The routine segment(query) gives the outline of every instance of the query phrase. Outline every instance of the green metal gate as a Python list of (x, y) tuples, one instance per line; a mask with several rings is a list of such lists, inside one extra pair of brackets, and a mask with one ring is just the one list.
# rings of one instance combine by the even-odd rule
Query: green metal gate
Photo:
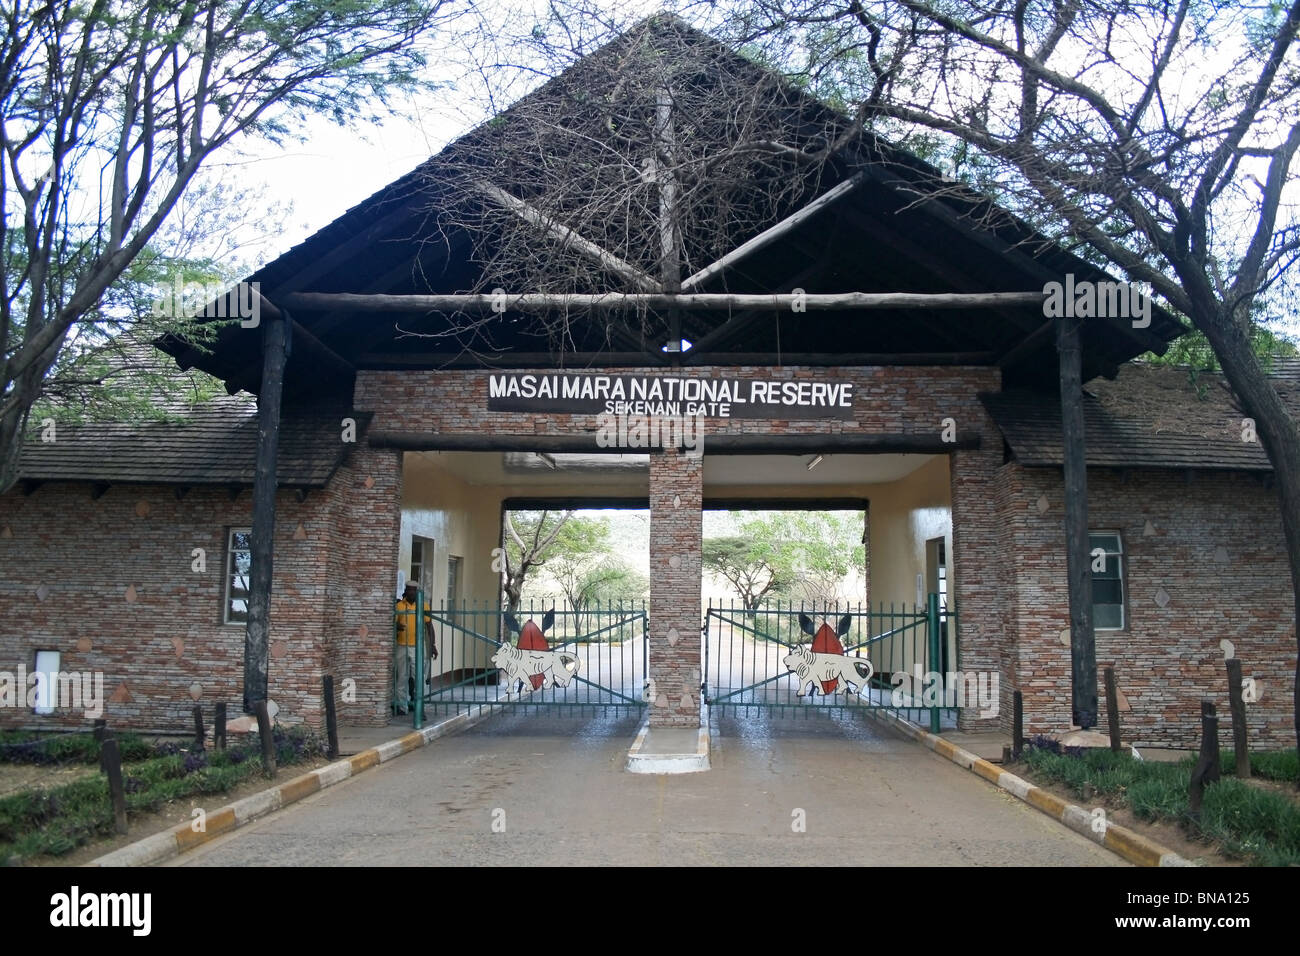
[[(442, 606), (428, 612), (433, 633), (427, 635), (423, 621), (417, 623), (416, 683), (424, 692), (416, 697), (413, 716), (414, 726), (421, 727), (429, 714), (451, 714), (484, 705), (574, 715), (595, 715), (602, 712), (638, 713), (646, 706), (644, 698), (647, 654), (647, 613), (643, 602), (611, 603), (579, 609), (548, 609), (531, 605), (512, 614), (499, 607), (467, 605)], [(430, 643), (438, 649), (437, 659), (431, 658)]]
[[(927, 723), (937, 733), (945, 716), (956, 718), (956, 706), (922, 706), (932, 671), (943, 672), (946, 659), (943, 643), (956, 611), (940, 608), (937, 594), (930, 594), (925, 608), (883, 605), (873, 609), (860, 606), (772, 604), (753, 609), (709, 603), (704, 628), (704, 696), (715, 713), (770, 711), (780, 714), (809, 714), (828, 711), (887, 710)], [(812, 655), (810, 637), (801, 615), (821, 638), (823, 626), (836, 635), (843, 648), (843, 662), (828, 654)], [(832, 680), (816, 681), (818, 668)], [(795, 667), (800, 667), (811, 676), (801, 678)], [(870, 664), (870, 676), (864, 677), (864, 662)]]

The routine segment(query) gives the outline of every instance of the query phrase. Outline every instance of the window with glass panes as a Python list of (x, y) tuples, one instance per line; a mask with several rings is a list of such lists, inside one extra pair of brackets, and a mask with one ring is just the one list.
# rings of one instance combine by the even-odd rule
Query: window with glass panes
[(410, 574), (408, 580), (417, 584), (423, 589), (427, 591), (432, 581), (426, 578), (426, 569), (431, 570), (434, 544), (432, 540), (413, 535), (411, 546)]
[(1125, 628), (1125, 617), (1122, 539), (1118, 532), (1095, 532), (1089, 534), (1090, 565), (1092, 576), (1094, 628), (1100, 630), (1121, 629)]
[(228, 538), (224, 619), (226, 624), (245, 624), (248, 618), (248, 603), (250, 586), (251, 552), (251, 529), (231, 529)]
[(459, 581), (462, 558), (458, 556), (450, 556), (448, 560), (447, 599), (447, 607), (454, 607), (459, 596)]

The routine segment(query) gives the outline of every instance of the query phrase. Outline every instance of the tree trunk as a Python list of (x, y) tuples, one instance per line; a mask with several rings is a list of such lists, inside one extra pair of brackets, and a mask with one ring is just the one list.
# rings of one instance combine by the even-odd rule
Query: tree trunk
[(8, 398), (17, 400), (16, 404), (0, 418), (0, 494), (6, 491), (19, 479), (19, 463), (24, 433), (31, 407), (40, 397), (44, 380), (55, 360), (64, 341), (64, 337), (60, 337), (38, 361), (18, 375), (13, 382)]

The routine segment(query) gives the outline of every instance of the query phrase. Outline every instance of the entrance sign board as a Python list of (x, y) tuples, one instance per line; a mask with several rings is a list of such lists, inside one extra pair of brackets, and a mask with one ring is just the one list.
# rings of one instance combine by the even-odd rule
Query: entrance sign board
[(489, 375), (488, 409), (492, 411), (663, 416), (701, 416), (715, 418), (774, 419), (853, 419), (853, 382), (778, 379), (774, 378), (692, 377), (674, 373), (643, 375), (618, 375), (581, 373), (503, 372)]

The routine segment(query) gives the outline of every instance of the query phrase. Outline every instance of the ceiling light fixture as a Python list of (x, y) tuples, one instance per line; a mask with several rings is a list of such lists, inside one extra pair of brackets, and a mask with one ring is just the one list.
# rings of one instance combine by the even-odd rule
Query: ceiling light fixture
[(807, 470), (812, 471), (816, 466), (822, 462), (824, 456), (819, 454), (810, 461), (807, 465)]

